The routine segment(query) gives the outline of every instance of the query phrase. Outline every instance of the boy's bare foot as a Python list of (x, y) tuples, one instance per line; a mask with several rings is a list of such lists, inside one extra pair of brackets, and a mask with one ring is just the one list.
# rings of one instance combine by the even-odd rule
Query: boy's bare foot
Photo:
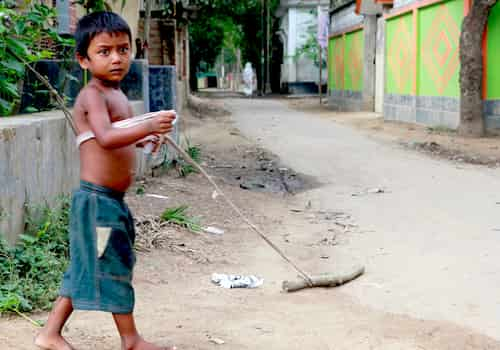
[(49, 335), (42, 331), (34, 340), (35, 345), (44, 350), (75, 350), (62, 336), (58, 334), (54, 335)]
[(164, 347), (160, 347), (148, 342), (144, 341), (142, 338), (138, 337), (139, 338), (125, 339), (122, 342), (122, 350), (176, 350), (178, 349), (174, 346)]

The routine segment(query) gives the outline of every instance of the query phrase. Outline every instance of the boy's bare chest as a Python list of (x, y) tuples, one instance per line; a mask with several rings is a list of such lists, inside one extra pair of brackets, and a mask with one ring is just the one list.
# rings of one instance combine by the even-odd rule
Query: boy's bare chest
[(112, 122), (118, 121), (124, 119), (131, 117), (129, 103), (127, 97), (120, 91), (114, 91), (106, 94), (106, 98), (108, 111)]

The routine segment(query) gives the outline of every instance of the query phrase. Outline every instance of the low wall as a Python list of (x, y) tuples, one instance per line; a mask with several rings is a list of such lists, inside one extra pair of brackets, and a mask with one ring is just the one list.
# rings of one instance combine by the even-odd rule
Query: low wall
[[(25, 205), (51, 204), (60, 194), (69, 194), (74, 187), (78, 185), (79, 177), (79, 158), (75, 143), (75, 138), (71, 129), (67, 124), (61, 111), (50, 111), (39, 113), (12, 117), (0, 118), (0, 233), (10, 242), (14, 242), (20, 233), (24, 232), (25, 220)], [(148, 168), (141, 150), (138, 149), (137, 175), (142, 176)], [(144, 113), (144, 103), (140, 101), (133, 101), (132, 105), (135, 115)]]
[(459, 124), (459, 98), (440, 96), (416, 96), (408, 95), (386, 94), (384, 97), (384, 119), (414, 123), (431, 126), (444, 126), (455, 130)]
[[(150, 65), (148, 73), (149, 77), (149, 107), (151, 111), (166, 110), (175, 109), (177, 112), (177, 122), (175, 128), (170, 134), (171, 138), (178, 143), (180, 138), (180, 134), (179, 130), (181, 115), (181, 110), (182, 105), (179, 105), (177, 90), (178, 83), (175, 66), (170, 66)], [(174, 158), (175, 153), (173, 153), (167, 145), (164, 145), (156, 155), (150, 162), (150, 167), (157, 167), (166, 161)]]
[[(68, 105), (72, 106), (79, 92), (83, 85), (83, 72), (79, 65), (76, 61), (48, 60), (40, 60), (34, 65), (38, 72), (47, 77), (50, 83), (60, 92), (64, 93), (67, 98)], [(129, 100), (141, 100), (145, 101), (145, 111), (149, 111), (149, 67), (146, 60), (133, 60), (127, 75), (120, 84), (121, 89), (127, 96)], [(24, 79), (23, 92), (21, 102), (20, 111), (22, 112), (28, 107), (36, 107), (38, 110), (51, 109), (51, 100), (47, 98), (47, 94), (38, 94), (35, 92), (39, 87), (40, 84), (38, 80), (32, 73), (28, 71)], [(68, 79), (69, 74), (75, 79)], [(90, 81), (91, 77), (90, 72), (88, 78)]]
[(358, 91), (344, 90), (331, 90), (329, 95), (328, 104), (329, 108), (336, 111), (351, 112), (357, 112), (365, 110), (363, 107), (362, 92)]

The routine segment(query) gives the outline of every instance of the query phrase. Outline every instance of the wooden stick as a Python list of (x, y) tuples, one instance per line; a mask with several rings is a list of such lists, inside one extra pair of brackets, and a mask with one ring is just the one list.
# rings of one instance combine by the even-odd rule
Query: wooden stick
[[(303, 279), (300, 284), (293, 284), (287, 289), (291, 292), (293, 287), (296, 290), (307, 287), (324, 286), (331, 286), (345, 283), (363, 273), (362, 272), (349, 279), (349, 275), (345, 277), (343, 276), (333, 278), (330, 276), (318, 278), (312, 278), (300, 268), (288, 257), (246, 216), (242, 212), (229, 197), (227, 197), (215, 182), (211, 178), (206, 171), (187, 154), (182, 148), (178, 146), (174, 140), (165, 134), (165, 139), (185, 160), (199, 171), (210, 183), (214, 188), (217, 194), (221, 195), (227, 203), (250, 228), (255, 232), (276, 252), (289, 264), (298, 272)], [(50, 83), (24, 60), (13, 53), (18, 59), (26, 65), (49, 90), (55, 97), (58, 104), (63, 111), (66, 118), (75, 134), (77, 133), (72, 116), (67, 107), (65, 106), (64, 101)], [(286, 285), (292, 283), (285, 281)]]
[(336, 274), (326, 274), (314, 276), (311, 277), (312, 285), (309, 284), (309, 281), (302, 280), (294, 281), (284, 281), (282, 285), (283, 291), (288, 292), (292, 292), (300, 290), (305, 288), (318, 287), (334, 287), (339, 286), (357, 278), (362, 275), (365, 271), (364, 267), (358, 265), (352, 272), (348, 273), (335, 275)]

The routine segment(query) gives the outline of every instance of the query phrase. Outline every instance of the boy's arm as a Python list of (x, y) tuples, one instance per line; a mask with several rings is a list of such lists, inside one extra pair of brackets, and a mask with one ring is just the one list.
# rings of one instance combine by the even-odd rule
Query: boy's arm
[(85, 92), (84, 105), (87, 112), (87, 118), (91, 128), (95, 135), (97, 141), (103, 148), (110, 149), (124, 147), (135, 143), (141, 139), (155, 132), (153, 125), (151, 121), (147, 121), (138, 125), (126, 128), (113, 128), (111, 124), (110, 116), (104, 99), (101, 93), (95, 88), (90, 88)]
[[(155, 139), (155, 136), (151, 135), (145, 136), (147, 137), (142, 138), (135, 142), (135, 146), (138, 147), (142, 148), (148, 142), (153, 139)], [(133, 117), (134, 114), (133, 109), (131, 104), (129, 102), (128, 106), (129, 118), (132, 117)]]

